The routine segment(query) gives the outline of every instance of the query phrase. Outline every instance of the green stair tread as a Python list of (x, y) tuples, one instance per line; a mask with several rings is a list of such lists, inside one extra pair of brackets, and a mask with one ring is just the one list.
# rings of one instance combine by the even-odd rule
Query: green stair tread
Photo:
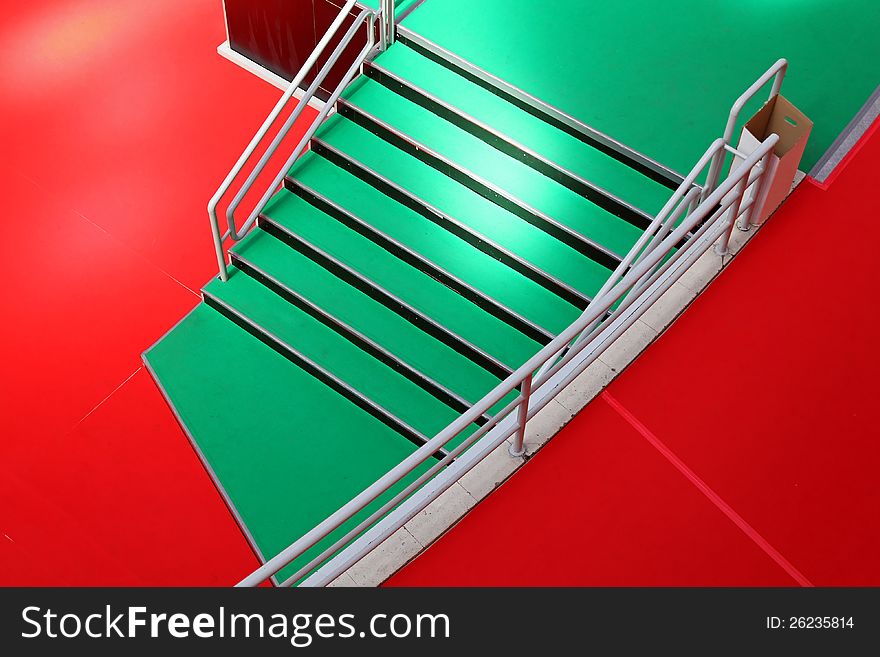
[[(202, 302), (143, 357), (263, 555), (269, 559), (295, 541), (416, 450), (416, 446), (290, 362)], [(357, 523), (351, 521), (281, 572), (281, 579), (289, 576)], [(357, 522), (391, 498), (386, 494), (355, 518)], [(430, 458), (417, 472), (423, 472), (434, 461)]]
[(548, 273), (591, 296), (599, 290), (611, 272), (607, 268), (592, 260), (409, 155), (392, 146), (373, 134), (339, 115), (335, 115), (319, 129), (319, 136), (328, 143), (353, 157), (408, 191), (454, 218), (476, 230)]
[(263, 231), (255, 230), (250, 233), (234, 250), (285, 286), (306, 298), (326, 312), (360, 332), (405, 362), (472, 402), (477, 402), (501, 382), (495, 376), (359, 290), (346, 284), (321, 266)]
[[(402, 24), (442, 47), (681, 172), (687, 172), (722, 131), (733, 101), (781, 56), (790, 62), (782, 92), (815, 122), (799, 168), (810, 171), (878, 87), (880, 4), (877, 0), (700, 2), (692, 0), (632, 0), (625, 2), (585, 2), (581, 0), (559, 0), (538, 5), (532, 0), (428, 0)], [(753, 115), (767, 99), (768, 87), (740, 112), (740, 124)], [(748, 34), (748, 47), (739, 45)]]
[(642, 233), (638, 228), (605, 210), (582, 196), (518, 160), (499, 151), (473, 135), (369, 78), (361, 78), (346, 91), (346, 96), (352, 103), (482, 179), (492, 184), (558, 222), (565, 225), (622, 256), (626, 254)]
[(253, 278), (233, 267), (228, 281), (213, 280), (205, 290), (295, 349), (304, 356), (429, 438), (434, 436), (461, 415), (438, 399), (302, 310), (293, 305)]
[(461, 76), (450, 69), (423, 56), (402, 43), (396, 43), (375, 61), (383, 67), (478, 120), (492, 127), (541, 155), (648, 213), (656, 214), (672, 194), (670, 189), (648, 178), (626, 165), (547, 123)]
[(579, 316), (578, 309), (541, 286), (377, 190), (354, 175), (322, 158), (310, 153), (297, 165), (295, 178), (382, 232), (408, 247), (495, 300), (554, 333), (560, 332)]
[(501, 361), (513, 369), (539, 350), (540, 345), (514, 328), (493, 316), (421, 271), (400, 260), (385, 250), (290, 192), (283, 191), (274, 197), (264, 210), (264, 214), (274, 219), (276, 215), (283, 218), (294, 232), (414, 307), (440, 324)]

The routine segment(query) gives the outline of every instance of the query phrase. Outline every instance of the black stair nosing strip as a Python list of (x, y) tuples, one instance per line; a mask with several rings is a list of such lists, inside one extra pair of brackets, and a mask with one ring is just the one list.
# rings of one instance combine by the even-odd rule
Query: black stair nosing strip
[[(416, 445), (421, 446), (428, 442), (428, 438), (416, 429), (300, 352), (290, 345), (238, 311), (215, 295), (203, 289), (201, 293), (206, 304), (297, 366), (366, 412)], [(445, 449), (441, 449), (434, 453), (434, 458), (443, 459), (448, 453)]]
[[(463, 413), (471, 408), (473, 404), (401, 359), (359, 331), (299, 294), (250, 261), (234, 251), (230, 251), (232, 264), (289, 303), (295, 306), (357, 347), (407, 379), (457, 412)], [(485, 414), (476, 422), (481, 426), (492, 419)]]
[(522, 110), (631, 168), (654, 181), (670, 189), (676, 189), (684, 179), (680, 174), (660, 165), (664, 171), (658, 170), (633, 158), (625, 152), (619, 150), (555, 117), (551, 114), (507, 91), (466, 69), (456, 62), (423, 45), (421, 41), (428, 41), (422, 37), (414, 38), (408, 30), (398, 28), (397, 40), (426, 58), (451, 70), (462, 77), (494, 94)]
[(348, 100), (340, 98), (337, 103), (339, 113), (404, 152), (412, 156), (453, 180), (582, 254), (609, 269), (614, 269), (622, 259), (619, 255), (557, 220), (530, 206), (503, 189), (484, 179), (408, 135), (402, 133), (392, 126)]
[(503, 380), (512, 373), (512, 369), (496, 358), (444, 326), (387, 290), (300, 236), (292, 232), (266, 215), (261, 213), (258, 220), (259, 227), (279, 240), (299, 252), (353, 287), (358, 289), (433, 337), (443, 342), (496, 377)]
[(464, 223), (454, 218), (389, 180), (354, 158), (318, 138), (312, 138), (311, 143), (311, 150), (325, 159), (351, 173), (389, 197), (405, 206), (459, 238), (516, 271), (581, 310), (585, 309), (591, 301), (590, 297), (531, 263)]
[(374, 62), (368, 62), (365, 66), (365, 74), (392, 91), (464, 130), (502, 153), (519, 161), (583, 197), (612, 214), (643, 230), (649, 226), (652, 218), (648, 213), (625, 201), (609, 191), (556, 163), (493, 127), (437, 97), (421, 87)]
[(547, 345), (555, 336), (547, 330), (452, 274), (429, 259), (389, 236), (302, 182), (288, 175), (285, 179), (286, 188), (316, 208), (372, 242), (403, 262), (420, 270), (498, 319), (506, 323), (541, 345)]

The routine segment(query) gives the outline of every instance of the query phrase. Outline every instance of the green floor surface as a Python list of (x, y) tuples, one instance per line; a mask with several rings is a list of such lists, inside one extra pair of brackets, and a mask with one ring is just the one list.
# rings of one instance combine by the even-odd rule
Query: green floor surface
[[(596, 2), (565, 0), (542, 4), (526, 0), (428, 0), (403, 21), (404, 25), (464, 58), (673, 168), (686, 173), (724, 128), (732, 102), (779, 57), (787, 57), (791, 66), (782, 92), (814, 121), (815, 126), (800, 168), (809, 171), (878, 85), (880, 3), (875, 0), (691, 0)], [(752, 105), (743, 112), (743, 119), (751, 115), (758, 106)]]
[[(259, 548), (267, 558), (275, 555), (339, 508), (415, 450), (413, 444), (318, 381), (206, 305), (202, 303), (144, 357), (191, 436), (196, 438), (198, 447)], [(289, 567), (280, 574), (282, 578), (293, 573)]]
[(205, 288), (207, 292), (257, 324), (311, 361), (367, 397), (426, 437), (432, 437), (457, 418), (460, 414), (414, 383), (386, 365), (304, 311), (294, 306), (253, 278), (233, 268), (228, 282), (215, 280)]

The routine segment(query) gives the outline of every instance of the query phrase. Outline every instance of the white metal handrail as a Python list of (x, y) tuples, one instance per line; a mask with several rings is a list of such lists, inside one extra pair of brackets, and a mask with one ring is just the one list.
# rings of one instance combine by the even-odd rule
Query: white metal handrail
[[(313, 95), (333, 67), (334, 57), (338, 57), (349, 44), (365, 19), (370, 26), (370, 30), (366, 44), (311, 125), (245, 222), (242, 227), (242, 233), (246, 232), (254, 223), (265, 205), (274, 193), (292, 165), (305, 149), (317, 129), (332, 110), (337, 99), (358, 72), (359, 68), (373, 47), (372, 23), (375, 15), (368, 10), (363, 10), (344, 36), (334, 53), (313, 81), (306, 93), (309, 97)], [(273, 141), (231, 203), (227, 211), (231, 232), (234, 226), (233, 213), (285, 135), (279, 134)], [(301, 101), (283, 128), (289, 129), (299, 116), (305, 104)]]
[[(727, 234), (743, 209), (742, 199), (750, 180), (760, 186), (765, 168), (752, 181), (752, 173), (777, 143), (778, 135), (769, 136), (723, 183), (695, 207), (691, 192), (692, 182), (714, 158), (717, 152), (725, 152), (723, 140), (716, 141), (675, 193), (646, 233), (651, 235), (635, 245), (626, 258), (631, 264), (615, 283), (595, 298), (581, 316), (558, 336), (467, 411), (378, 480), (241, 582), (238, 586), (255, 586), (279, 572), (390, 490), (512, 392), (518, 390), (519, 394), (490, 420), (410, 484), (282, 583), (289, 586), (299, 581), (405, 500), (459, 456), (494, 429), (489, 448), (515, 436), (512, 451), (521, 451), (528, 420), (628, 327), (718, 238)], [(383, 530), (384, 537), (399, 528), (445, 489), (436, 489), (419, 504), (393, 520)], [(573, 372), (563, 370), (579, 355), (581, 359)], [(323, 582), (342, 571), (344, 563), (323, 577)], [(692, 230), (694, 235), (680, 248), (675, 248)], [(666, 236), (657, 243), (652, 238), (662, 231)], [(454, 483), (453, 479), (445, 481), (446, 489)], [(564, 373), (563, 381), (553, 381)], [(610, 316), (602, 319), (613, 306)]]
[[(217, 213), (218, 206), (298, 89), (300, 85), (339, 30), (358, 0), (347, 0), (327, 30), (217, 190), (208, 205), (208, 212), (221, 280), (229, 280), (224, 245), (226, 239), (237, 241), (243, 238), (254, 224), (265, 205), (275, 192), (293, 163), (303, 152), (317, 129), (332, 110), (341, 93), (354, 78), (376, 45), (375, 28), (376, 21), (380, 20), (380, 35), (379, 48), (384, 49), (394, 41), (395, 0), (382, 0), (378, 13), (366, 8), (360, 12), (313, 81), (298, 100), (296, 105), (242, 185), (238, 189), (226, 210), (227, 230), (221, 231)], [(290, 130), (361, 28), (366, 22), (367, 28), (367, 43), (355, 59), (280, 171), (239, 229), (236, 225), (235, 212)]]
[[(780, 58), (741, 95), (732, 105), (722, 138), (725, 144), (730, 145), (740, 113), (747, 103), (772, 79), (773, 83), (768, 99), (769, 100), (779, 94), (787, 71), (788, 63), (786, 59)], [(722, 172), (724, 157), (724, 153), (717, 153), (712, 162), (705, 184), (703, 199), (715, 189)]]
[[(603, 295), (647, 252), (653, 249), (666, 235), (682, 212), (692, 213), (697, 202), (705, 199), (717, 186), (726, 153), (743, 156), (730, 143), (742, 109), (766, 83), (773, 79), (770, 100), (780, 92), (788, 64), (786, 59), (780, 58), (748, 88), (732, 105), (723, 135), (711, 145), (653, 220), (629, 253), (621, 262), (596, 295)], [(757, 197), (757, 193), (741, 209), (737, 207), (735, 214), (741, 218), (741, 228), (747, 231), (752, 206)], [(727, 253), (733, 223), (721, 241), (716, 247), (716, 253), (723, 255)], [(709, 164), (706, 182), (702, 188), (695, 186), (698, 178)], [(768, 154), (756, 169), (762, 172), (767, 166)], [(552, 365), (552, 361), (548, 361), (540, 371), (539, 376), (547, 372)], [(754, 182), (754, 174), (746, 183), (743, 191), (748, 190)], [(522, 452), (512, 445), (511, 454), (517, 457)], [(567, 344), (556, 356), (560, 356), (572, 346)], [(673, 211), (675, 215), (670, 222), (666, 220)], [(601, 318), (595, 321), (593, 328), (600, 322)]]
[[(635, 266), (643, 259), (644, 255), (652, 251), (663, 239), (682, 216), (692, 213), (700, 195), (702, 189), (692, 186), (667, 220), (664, 211), (658, 214), (633, 247), (600, 289), (595, 297), (601, 297), (607, 294), (621, 279), (631, 267)], [(550, 376), (557, 370), (553, 367), (561, 357), (565, 356), (570, 349), (577, 346), (602, 322), (604, 318), (599, 318), (581, 332), (574, 341), (558, 352), (555, 358), (548, 360), (538, 372), (535, 379), (543, 379)], [(512, 456), (521, 456), (524, 452), (524, 446), (520, 443), (511, 445), (510, 452)], [(638, 286), (633, 289), (638, 291)]]
[(380, 0), (380, 40), (383, 50), (395, 42), (395, 24), (396, 4), (395, 0)]

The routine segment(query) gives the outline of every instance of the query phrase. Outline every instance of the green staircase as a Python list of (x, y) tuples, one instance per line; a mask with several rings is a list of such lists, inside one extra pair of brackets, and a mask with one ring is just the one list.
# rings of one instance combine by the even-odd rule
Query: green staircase
[[(520, 105), (440, 56), (399, 41), (370, 63), (337, 103), (338, 112), (322, 125), (251, 232), (231, 249), (229, 281), (213, 280), (203, 288), (203, 302), (145, 354), (144, 359), (256, 550), (268, 558), (296, 540), (451, 422), (578, 317), (668, 197), (674, 182), (653, 180), (620, 155), (603, 152), (532, 109)], [(293, 564), (301, 566), (321, 545)]]

